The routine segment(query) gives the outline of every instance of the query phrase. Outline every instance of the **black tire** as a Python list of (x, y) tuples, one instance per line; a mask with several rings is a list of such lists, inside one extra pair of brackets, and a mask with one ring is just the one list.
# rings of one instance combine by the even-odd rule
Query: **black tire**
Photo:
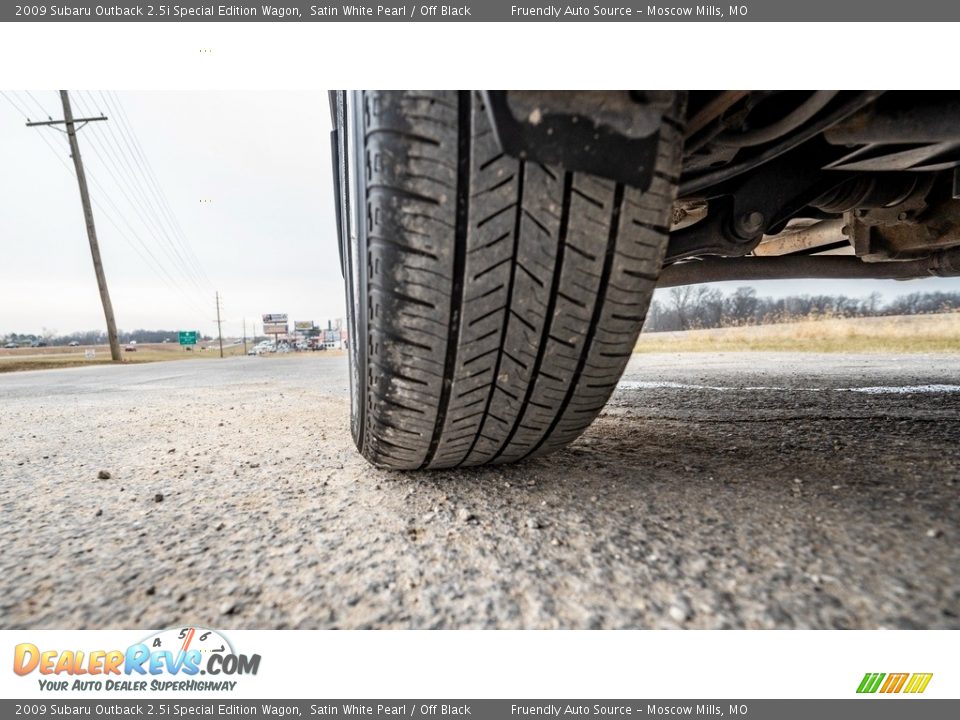
[(339, 134), (341, 209), (344, 229), (353, 396), (353, 435), (361, 454), (375, 465), (398, 469), (441, 468), (515, 461), (554, 450), (576, 439), (595, 418), (615, 387), (636, 343), (663, 259), (680, 158), (681, 139), (676, 118), (665, 118), (653, 183), (645, 192), (599, 178), (508, 157), (501, 154), (479, 93), (374, 91), (340, 95)]

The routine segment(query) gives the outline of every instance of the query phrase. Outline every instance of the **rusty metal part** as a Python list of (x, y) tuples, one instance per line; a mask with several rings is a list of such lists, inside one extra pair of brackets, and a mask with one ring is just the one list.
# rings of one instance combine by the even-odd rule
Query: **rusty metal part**
[(689, 139), (713, 121), (722, 115), (739, 101), (748, 95), (750, 91), (726, 91), (719, 94), (708, 102), (687, 121), (684, 139)]
[(891, 92), (878, 101), (849, 116), (824, 132), (825, 139), (832, 144), (851, 148), (851, 152), (827, 167), (853, 171), (932, 171), (960, 166), (960, 97), (955, 93), (915, 93)]
[(817, 250), (809, 254), (819, 257), (828, 256), (855, 256), (854, 248), (846, 240), (843, 244), (839, 244), (835, 246), (827, 246)]
[(708, 213), (708, 202), (704, 199), (686, 199), (675, 202), (672, 210), (671, 227), (671, 231), (676, 231), (690, 226), (698, 222), (706, 217)]
[(661, 272), (657, 287), (664, 288), (713, 282), (797, 279), (892, 279), (903, 280), (927, 277), (960, 277), (960, 248), (953, 248), (916, 260), (895, 262), (867, 263), (855, 257), (835, 256), (816, 257), (812, 256), (752, 257), (728, 259), (712, 258), (679, 262), (664, 268)]
[(773, 160), (757, 170), (714, 189), (716, 195), (710, 199), (707, 217), (692, 226), (672, 231), (666, 256), (667, 261), (702, 255), (742, 256), (752, 251), (765, 233), (776, 234), (791, 220), (831, 188), (844, 182), (847, 178), (844, 174), (823, 173), (821, 167), (837, 150), (817, 137), (804, 146)]
[(844, 225), (843, 220), (826, 220), (814, 224), (807, 227), (773, 236), (765, 237), (758, 246), (754, 249), (753, 254), (759, 256), (779, 256), (809, 251), (819, 247), (834, 245), (841, 242), (847, 243), (847, 239), (842, 232)]
[(810, 120), (828, 104), (837, 95), (839, 91), (815, 91), (797, 107), (779, 120), (766, 126), (741, 132), (726, 132), (715, 140), (719, 144), (739, 148), (756, 146), (772, 142), (801, 127)]
[(830, 170), (853, 171), (857, 172), (936, 171), (960, 166), (960, 141), (947, 141), (920, 145), (902, 144), (896, 145), (872, 144), (859, 148), (827, 166)]
[(960, 95), (953, 93), (910, 93), (889, 93), (884, 100), (864, 108), (825, 131), (824, 135), (828, 142), (839, 145), (891, 144), (895, 145), (945, 142), (960, 140)]
[(915, 257), (931, 250), (960, 246), (960, 201), (949, 199), (929, 208), (922, 196), (917, 196), (910, 202), (902, 203), (894, 208), (864, 209), (847, 212), (845, 216), (845, 233), (850, 239), (858, 256), (869, 262)]

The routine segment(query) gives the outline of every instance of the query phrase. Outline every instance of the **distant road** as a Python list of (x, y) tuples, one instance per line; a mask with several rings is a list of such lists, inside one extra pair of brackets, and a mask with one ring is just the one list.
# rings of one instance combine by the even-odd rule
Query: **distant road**
[(408, 474), (375, 470), (356, 454), (348, 430), (348, 383), (345, 358), (313, 354), (31, 371), (1, 375), (0, 538), (0, 622), (7, 627), (162, 627), (192, 622), (218, 627), (539, 627), (960, 628), (960, 373), (956, 355), (876, 355), (749, 353), (636, 355), (608, 408), (582, 439), (563, 452), (517, 466)]

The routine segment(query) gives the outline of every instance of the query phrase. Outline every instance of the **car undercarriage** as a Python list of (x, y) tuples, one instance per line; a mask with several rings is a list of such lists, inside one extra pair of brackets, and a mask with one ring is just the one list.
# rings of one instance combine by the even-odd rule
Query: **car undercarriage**
[(846, 91), (374, 91), (332, 93), (332, 136), (340, 252), (344, 271), (350, 338), (352, 430), (360, 452), (374, 464), (400, 469), (432, 469), (519, 461), (554, 451), (575, 439), (603, 409), (634, 351), (656, 288), (718, 281), (802, 278), (911, 278), (960, 275), (960, 97), (957, 93)]
[[(881, 91), (692, 91), (687, 93), (681, 169), (660, 287), (713, 281), (801, 278), (910, 278), (960, 275), (960, 94), (951, 92)], [(671, 94), (657, 91), (561, 92), (489, 91), (487, 100), (500, 141), (507, 153), (539, 162), (550, 162), (642, 187), (650, 183), (659, 113)]]

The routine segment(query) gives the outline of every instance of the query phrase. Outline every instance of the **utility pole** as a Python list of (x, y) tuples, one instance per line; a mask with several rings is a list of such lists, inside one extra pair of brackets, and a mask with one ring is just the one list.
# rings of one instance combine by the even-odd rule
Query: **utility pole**
[[(106, 116), (74, 119), (67, 90), (60, 90), (64, 119), (56, 121), (52, 120), (41, 122), (28, 122), (27, 127), (65, 125), (80, 192), (88, 239), (105, 319), (112, 360), (117, 363), (122, 360), (114, 313), (102, 264), (85, 173), (77, 139), (77, 133), (87, 122), (107, 120)], [(75, 127), (78, 122), (83, 123), (79, 128)]]
[(223, 345), (222, 330), (219, 294), (217, 290), (216, 295), (217, 321), (218, 328), (219, 344), (220, 358), (222, 359), (224, 357), (223, 350)]
[(247, 353), (247, 338), (246, 331), (245, 316), (243, 319), (243, 337), (244, 357)]

